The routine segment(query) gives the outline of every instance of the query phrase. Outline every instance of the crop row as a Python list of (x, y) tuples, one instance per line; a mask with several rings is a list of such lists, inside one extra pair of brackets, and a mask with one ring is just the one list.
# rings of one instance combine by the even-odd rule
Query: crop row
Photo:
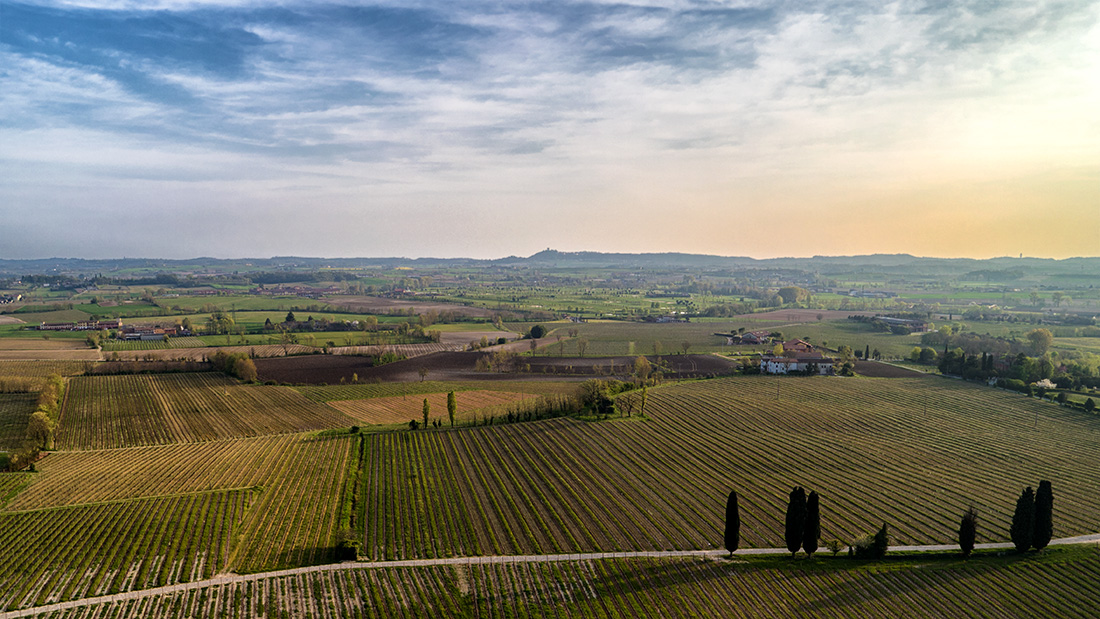
[(239, 572), (253, 572), (329, 562), (336, 559), (337, 517), (345, 476), (354, 472), (358, 442), (347, 437), (332, 438), (307, 438), (299, 441), (294, 451), (289, 453), (274, 476), (277, 482), (263, 489), (259, 500), (241, 529), (242, 544), (235, 556), (233, 566)]
[(87, 371), (93, 362), (89, 361), (41, 359), (39, 360), (0, 360), (0, 380), (9, 379), (44, 379), (51, 374), (55, 373), (64, 376), (80, 375)]
[(5, 514), (0, 514), (0, 609), (11, 609), (205, 578), (224, 570), (234, 528), (240, 521), (255, 493), (250, 490), (234, 490), (154, 499), (129, 501)]
[(72, 379), (62, 412), (58, 438), (59, 449), (102, 449), (131, 446), (202, 441), (342, 427), (351, 423), (347, 417), (332, 408), (309, 401), (290, 389), (280, 387), (241, 385), (223, 376), (214, 374), (169, 374), (80, 377)]
[(35, 509), (89, 503), (242, 487), (269, 486), (278, 482), (287, 462), (298, 452), (303, 439), (296, 435), (284, 435), (187, 444), (150, 446), (122, 449), (52, 453), (38, 463), (33, 483), (6, 507), (9, 511)]
[(929, 569), (866, 570), (825, 567), (768, 567), (675, 559), (613, 560), (345, 570), (229, 583), (160, 596), (75, 609), (47, 615), (57, 619), (89, 619), (93, 617), (212, 617), (249, 618), (263, 616), (364, 617), (411, 617), (434, 616), (465, 617), (744, 617), (777, 618), (800, 616), (835, 618), (890, 617), (1091, 617), (1100, 604), (1100, 596), (1092, 585), (1100, 575), (1100, 560), (1093, 556), (1058, 562), (1029, 561), (1013, 565), (953, 565)]
[(27, 424), (37, 405), (38, 394), (32, 393), (16, 393), (12, 394), (0, 394), (0, 450), (14, 450), (20, 447), (26, 435)]

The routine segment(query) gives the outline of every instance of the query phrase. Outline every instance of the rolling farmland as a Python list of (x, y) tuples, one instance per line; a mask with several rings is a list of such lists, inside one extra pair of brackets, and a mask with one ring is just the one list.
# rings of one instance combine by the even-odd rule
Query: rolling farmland
[(43, 615), (59, 619), (79, 619), (107, 616), (121, 618), (303, 616), (326, 617), (583, 617), (727, 617), (776, 618), (798, 616), (857, 618), (881, 616), (1017, 618), (1043, 616), (1092, 618), (1100, 600), (1091, 584), (1100, 578), (1100, 558), (1092, 551), (1060, 551), (1049, 557), (1016, 561), (996, 559), (922, 562), (906, 561), (887, 569), (860, 569), (842, 559), (781, 564), (775, 561), (707, 561), (676, 559), (607, 560), (334, 570), (230, 582), (131, 600), (111, 602)]
[(1055, 486), (1055, 537), (1100, 531), (1100, 497), (1090, 490), (1100, 483), (1093, 456), (1100, 450), (1100, 422), (1094, 417), (1012, 394), (934, 378), (898, 379), (776, 378), (744, 377), (684, 384), (649, 390), (648, 418), (589, 423), (568, 419), (493, 427), (367, 436), (362, 480), (364, 553), (374, 559), (555, 552), (711, 548), (722, 542), (719, 514), (731, 487), (741, 495), (743, 547), (780, 547), (787, 490), (798, 483), (822, 495), (822, 539), (852, 540), (889, 522), (896, 543), (951, 543), (961, 512), (973, 504), (983, 518), (978, 541), (1004, 541), (1016, 494), (1025, 486), (1050, 478)]
[(274, 386), (242, 385), (219, 374), (168, 374), (82, 377), (71, 379), (62, 412), (57, 444), (62, 449), (100, 449), (130, 446), (204, 441), (237, 437), (314, 430), (349, 426), (353, 421), (334, 409), (309, 401), (291, 389)]

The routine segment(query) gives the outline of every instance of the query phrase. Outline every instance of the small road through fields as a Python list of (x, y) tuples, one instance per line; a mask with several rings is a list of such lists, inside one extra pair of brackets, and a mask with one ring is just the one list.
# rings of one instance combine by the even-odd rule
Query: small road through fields
[[(327, 571), (456, 565), (514, 564), (640, 558), (720, 558), (728, 555), (727, 550), (710, 550), (656, 551), (628, 551), (620, 552), (464, 557), (366, 562), (353, 561), (250, 574), (222, 574), (209, 579), (121, 593), (73, 600), (0, 613), (0, 619), (45, 615), (53, 612), (104, 603), (121, 602), (221, 585)], [(957, 544), (890, 546), (890, 552), (923, 552), (950, 551), (958, 548)], [(1100, 533), (1051, 540), (1050, 545), (1100, 543)], [(735, 555), (784, 555), (790, 552), (785, 548), (738, 549)], [(976, 544), (975, 549), (1008, 549), (1014, 547), (1010, 542)]]

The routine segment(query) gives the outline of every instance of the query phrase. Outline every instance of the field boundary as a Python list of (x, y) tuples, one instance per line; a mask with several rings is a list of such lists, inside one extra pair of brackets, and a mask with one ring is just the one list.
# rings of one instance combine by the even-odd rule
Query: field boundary
[[(183, 592), (219, 585), (254, 581), (313, 573), (363, 569), (412, 568), (445, 565), (469, 565), (539, 563), (644, 558), (718, 558), (730, 554), (725, 549), (706, 550), (654, 551), (629, 551), (528, 555), (504, 555), (362, 562), (353, 561), (247, 574), (222, 574), (209, 579), (108, 595), (90, 597), (0, 613), (0, 619), (35, 616), (104, 603), (113, 603)], [(958, 544), (891, 546), (889, 552), (932, 552), (958, 550)], [(1100, 543), (1100, 533), (1051, 540), (1050, 545), (1066, 545), (1092, 543)], [(750, 548), (737, 550), (734, 555), (784, 555), (790, 552), (785, 548)], [(1011, 542), (977, 543), (975, 549), (991, 550), (1013, 548)]]

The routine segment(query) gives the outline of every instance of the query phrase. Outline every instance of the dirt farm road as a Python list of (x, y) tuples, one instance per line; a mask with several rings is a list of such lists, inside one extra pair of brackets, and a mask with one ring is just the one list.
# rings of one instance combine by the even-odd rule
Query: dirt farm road
[[(351, 561), (244, 575), (224, 574), (205, 580), (176, 584), (109, 595), (85, 598), (0, 613), (0, 619), (45, 615), (57, 611), (98, 604), (135, 600), (147, 597), (178, 593), (207, 587), (319, 572), (343, 570), (438, 566), (443, 565), (465, 565), (537, 563), (633, 558), (669, 558), (692, 557), (716, 559), (728, 555), (727, 550), (710, 550), (658, 551), (626, 551), (622, 552), (464, 557), (366, 562)], [(923, 552), (950, 551), (958, 548), (957, 544), (890, 546), (890, 552)], [(1050, 545), (1100, 543), (1100, 533), (1051, 540)], [(786, 548), (739, 549), (735, 555), (781, 555), (790, 553)], [(1010, 542), (976, 544), (975, 549), (1008, 549), (1014, 547)]]

